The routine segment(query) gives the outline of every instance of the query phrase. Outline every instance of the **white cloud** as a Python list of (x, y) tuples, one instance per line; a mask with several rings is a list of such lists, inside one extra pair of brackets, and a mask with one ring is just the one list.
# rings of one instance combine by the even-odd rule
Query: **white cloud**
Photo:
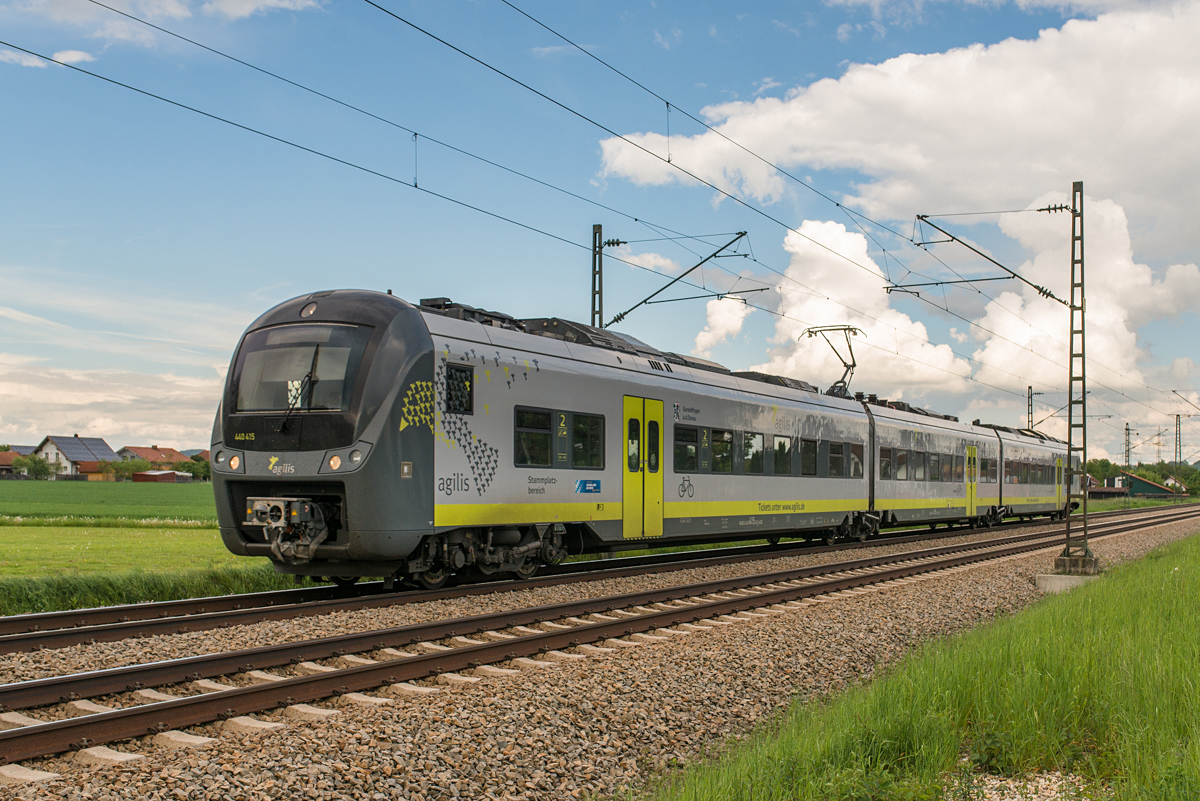
[[(924, 324), (890, 307), (888, 297), (880, 288), (886, 283), (882, 272), (868, 254), (866, 237), (846, 229), (841, 223), (805, 221), (798, 230), (809, 239), (789, 232), (783, 245), (792, 257), (785, 273), (790, 278), (779, 283), (779, 314), (774, 339), (778, 346), (770, 351), (767, 363), (751, 369), (784, 375), (826, 386), (842, 376), (843, 365), (822, 337), (801, 337), (807, 327), (844, 324), (858, 327), (864, 336), (854, 338), (854, 353), (858, 366), (855, 380), (892, 399), (934, 391), (963, 392), (968, 388), (969, 362), (954, 355), (948, 346), (931, 344)], [(866, 268), (856, 267), (810, 240), (816, 240)], [(801, 284), (821, 289), (814, 292)]]
[[(1136, 212), (1139, 232), (1153, 219), (1155, 247), (1194, 248), (1192, 209), (1200, 205), (1200, 164), (1190, 143), (1200, 126), (1200, 49), (1193, 45), (1200, 32), (1200, 3), (1111, 13), (1094, 20), (1072, 20), (1029, 41), (1013, 39), (930, 54), (905, 54), (879, 64), (852, 64), (842, 77), (795, 88), (786, 95), (711, 106), (702, 112), (721, 132), (787, 169), (855, 170), (864, 177), (848, 200), (876, 218), (905, 219), (915, 213), (1021, 207), (1030, 198), (1084, 177), (1092, 191)], [(768, 204), (783, 199), (791, 188), (779, 175), (708, 131), (693, 137), (672, 136), (672, 160), (710, 181)], [(638, 184), (686, 183), (686, 177), (616, 139), (602, 141), (603, 176), (622, 176)], [(665, 155), (665, 144), (659, 134), (640, 133), (629, 138)]]
[(654, 42), (666, 50), (669, 50), (672, 44), (677, 44), (681, 41), (682, 33), (680, 29), (676, 28), (671, 30), (667, 36), (662, 35), (658, 30), (654, 30)]
[(692, 353), (703, 358), (710, 358), (714, 347), (724, 342), (740, 333), (747, 317), (754, 309), (736, 298), (727, 296), (723, 299), (713, 299), (706, 303), (706, 324), (704, 329), (697, 335)]
[(57, 61), (68, 64), (72, 64), (88, 62), (92, 62), (96, 59), (87, 52), (76, 50), (65, 50), (54, 53), (52, 58)]
[(544, 58), (572, 51), (576, 49), (568, 45), (559, 45), (555, 46), (547, 46), (530, 48), (529, 52), (533, 55), (540, 58)]
[(15, 64), (20, 66), (40, 68), (45, 68), (48, 63), (44, 60), (27, 54), (9, 50), (0, 50), (0, 62)]
[(115, 449), (131, 444), (159, 444), (180, 448), (208, 447), (212, 423), (224, 381), (216, 374), (204, 379), (170, 374), (148, 374), (116, 370), (66, 370), (38, 365), (19, 355), (0, 353), (0, 442), (33, 445), (49, 434), (83, 434), (103, 437)]
[(632, 253), (627, 247), (620, 247), (613, 254), (626, 262), (669, 275), (679, 274), (683, 268), (676, 261), (656, 252), (648, 252), (637, 254)]
[(296, 11), (317, 8), (321, 5), (315, 0), (210, 0), (203, 5), (204, 13), (217, 14), (232, 19), (241, 19), (259, 13), (264, 13), (271, 10), (291, 10)]
[(754, 95), (760, 95), (772, 89), (784, 85), (772, 77), (767, 77), (755, 83)]

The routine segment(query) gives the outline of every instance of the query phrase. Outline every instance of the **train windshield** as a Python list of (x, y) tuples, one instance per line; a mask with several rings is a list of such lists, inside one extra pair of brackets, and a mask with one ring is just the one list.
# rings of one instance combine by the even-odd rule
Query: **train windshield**
[(371, 329), (367, 326), (336, 324), (291, 324), (255, 331), (247, 335), (240, 352), (236, 371), (236, 412), (288, 411), (348, 411), (355, 379)]

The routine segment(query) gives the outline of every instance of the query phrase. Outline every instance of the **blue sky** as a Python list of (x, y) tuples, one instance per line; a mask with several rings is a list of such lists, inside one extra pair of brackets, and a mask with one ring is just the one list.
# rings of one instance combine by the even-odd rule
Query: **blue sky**
[[(1196, 158), (1178, 143), (1195, 121), (1196, 58), (1152, 36), (1156, 25), (1185, 41), (1200, 24), (1194, 5), (888, 2), (717, 4), (514, 3), (667, 99), (790, 171), (890, 228), (858, 227), (837, 206), (733, 153), (677, 111), (670, 115), (672, 161), (821, 243), (817, 245), (660, 163), (649, 163), (625, 143), (364, 3), (299, 0), (142, 0), (113, 6), (422, 133), (415, 147), (411, 135), (138, 24), (84, 0), (20, 0), (0, 6), (0, 39), (405, 181), (586, 246), (598, 221), (608, 237), (642, 241), (663, 235), (646, 225), (523, 180), (424, 140), (431, 136), (658, 226), (696, 236), (747, 230), (756, 261), (728, 259), (699, 276), (707, 288), (770, 287), (741, 303), (690, 301), (639, 309), (620, 328), (666, 350), (702, 353), (736, 368), (766, 367), (827, 386), (841, 370), (819, 343), (793, 343), (798, 324), (854, 323), (865, 330), (854, 387), (1008, 425), (1023, 422), (1025, 385), (1045, 391), (1045, 415), (1065, 401), (1066, 368), (1052, 346), (1067, 318), (1005, 282), (912, 297), (884, 294), (880, 272), (900, 283), (955, 277), (934, 258), (904, 242), (917, 213), (1019, 209), (1067, 200), (1071, 179), (1086, 181), (1098, 287), (1092, 325), (1100, 415), (1093, 439), (1098, 454), (1116, 455), (1126, 419), (1147, 436), (1190, 408), (1168, 392), (1177, 388), (1195, 403), (1196, 245), (1184, 207), (1195, 199)], [(85, 432), (124, 444), (204, 445), (229, 353), (247, 322), (282, 299), (331, 286), (389, 289), (410, 300), (439, 295), (521, 316), (588, 317), (589, 256), (585, 250), (57, 66), (0, 45), (0, 282), (0, 441), (35, 442), (43, 434)], [(498, 1), (379, 4), (629, 139), (665, 152), (666, 106)], [(1065, 292), (1067, 219), (1027, 214), (954, 219), (956, 229), (1036, 281)], [(615, 253), (650, 269), (608, 261), (605, 310), (611, 317), (699, 259), (675, 242), (635, 242)], [(964, 276), (995, 276), (997, 271), (960, 249), (940, 245), (935, 255)], [(1143, 283), (1119, 290), (1132, 269)]]

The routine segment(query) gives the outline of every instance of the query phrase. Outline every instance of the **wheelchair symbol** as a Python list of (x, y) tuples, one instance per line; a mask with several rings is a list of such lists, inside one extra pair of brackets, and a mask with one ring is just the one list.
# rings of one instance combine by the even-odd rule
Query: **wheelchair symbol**
[(689, 477), (684, 476), (678, 490), (680, 498), (685, 496), (690, 497), (694, 496), (694, 486), (691, 482)]

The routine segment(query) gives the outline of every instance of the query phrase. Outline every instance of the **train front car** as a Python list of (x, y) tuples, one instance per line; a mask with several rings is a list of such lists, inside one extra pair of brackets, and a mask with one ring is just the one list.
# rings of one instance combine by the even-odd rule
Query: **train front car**
[(403, 573), (414, 550), (433, 529), (433, 432), (428, 425), (403, 425), (406, 416), (432, 412), (433, 342), (417, 308), (392, 296), (372, 291), (324, 291), (286, 301), (267, 312), (247, 329), (234, 355), (212, 435), (211, 462), (220, 529), (227, 548), (235, 554), (270, 557), (279, 572), (344, 579)]

